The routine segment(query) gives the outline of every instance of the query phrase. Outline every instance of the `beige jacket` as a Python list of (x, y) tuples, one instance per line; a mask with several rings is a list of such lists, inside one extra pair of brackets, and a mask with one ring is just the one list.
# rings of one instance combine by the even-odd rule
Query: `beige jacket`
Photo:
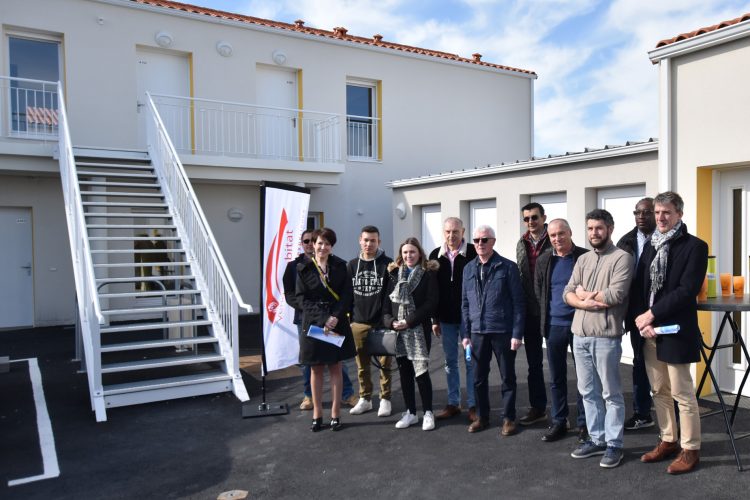
[(590, 311), (576, 308), (571, 329), (575, 335), (587, 337), (620, 337), (624, 334), (623, 322), (628, 306), (628, 295), (633, 274), (634, 263), (633, 258), (629, 253), (618, 248), (611, 242), (604, 250), (587, 252), (579, 257), (574, 267), (570, 280), (564, 291), (563, 299), (567, 302), (566, 295), (570, 292), (574, 292), (579, 283), (586, 291), (604, 291), (604, 302), (610, 306), (602, 310)]

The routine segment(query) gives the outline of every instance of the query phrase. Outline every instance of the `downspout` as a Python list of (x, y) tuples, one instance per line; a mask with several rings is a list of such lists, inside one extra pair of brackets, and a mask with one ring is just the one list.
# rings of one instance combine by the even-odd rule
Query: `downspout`
[(659, 61), (659, 78), (660, 86), (659, 99), (660, 97), (659, 110), (660, 123), (659, 134), (658, 171), (658, 191), (663, 192), (672, 190), (673, 186), (672, 149), (672, 85), (671, 58), (667, 57)]

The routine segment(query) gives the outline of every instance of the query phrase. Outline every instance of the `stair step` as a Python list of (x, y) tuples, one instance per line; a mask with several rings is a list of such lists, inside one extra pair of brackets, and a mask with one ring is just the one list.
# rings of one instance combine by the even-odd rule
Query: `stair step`
[(77, 171), (78, 176), (83, 176), (104, 177), (108, 178), (112, 177), (119, 178), (136, 178), (151, 179), (155, 179), (158, 177), (154, 174), (130, 173), (110, 172), (82, 171)]
[(101, 328), (99, 332), (103, 333), (130, 332), (148, 330), (155, 330), (185, 326), (203, 326), (212, 324), (211, 320), (184, 320), (186, 321), (165, 322), (135, 323)]
[(194, 337), (171, 339), (164, 339), (140, 341), (112, 344), (106, 344), (101, 346), (101, 352), (116, 352), (169, 347), (173, 347), (187, 345), (214, 343), (218, 342), (217, 338), (210, 336), (199, 336)]
[(159, 189), (161, 188), (161, 185), (157, 183), (156, 184), (138, 183), (118, 182), (96, 181), (79, 181), (79, 185), (86, 186), (99, 186), (122, 187), (134, 187), (138, 188)]
[(199, 295), (201, 291), (190, 289), (192, 290), (181, 290), (159, 291), (137, 292), (104, 293), (98, 294), (99, 298), (114, 299), (118, 298), (131, 297), (141, 298), (150, 297), (166, 297), (178, 295)]
[(82, 202), (82, 206), (94, 206), (129, 207), (142, 207), (161, 208), (168, 209), (168, 204), (152, 203), (142, 203), (114, 202)]
[(156, 312), (182, 311), (185, 310), (199, 310), (207, 308), (202, 304), (191, 304), (189, 305), (165, 306), (139, 308), (123, 309), (117, 309), (103, 310), (101, 314), (108, 315), (113, 315), (138, 314)]
[(115, 237), (113, 236), (90, 236), (89, 239), (91, 241), (179, 241), (182, 239), (177, 236), (160, 236), (156, 237), (142, 236), (119, 236)]
[(154, 224), (87, 224), (88, 229), (157, 229), (161, 229), (176, 230), (176, 225)]
[[(204, 354), (200, 355), (179, 356), (171, 358), (150, 359), (117, 363), (103, 364), (101, 368), (101, 373), (110, 373), (167, 367), (201, 363), (216, 362), (224, 361), (224, 357), (219, 354)], [(184, 339), (182, 344), (185, 344)]]
[(167, 262), (159, 262), (137, 263), (133, 262), (123, 263), (114, 263), (98, 264), (94, 264), (94, 268), (117, 268), (140, 267), (165, 267), (190, 266), (192, 263), (184, 261), (180, 262), (173, 262), (169, 261)]
[(149, 164), (139, 163), (130, 164), (122, 163), (91, 162), (87, 161), (76, 161), (76, 165), (79, 167), (83, 166), (89, 168), (89, 167), (98, 168), (130, 169), (137, 170), (153, 170), (153, 166)]
[(160, 193), (145, 193), (125, 192), (103, 191), (81, 191), (81, 196), (93, 196), (116, 197), (121, 197), (144, 198), (164, 198), (164, 194)]
[(95, 250), (91, 250), (91, 254), (133, 254), (156, 253), (185, 253), (185, 249), (146, 249), (140, 250), (126, 249), (104, 250)]
[(191, 275), (181, 275), (179, 276), (159, 276), (137, 277), (128, 277), (108, 278), (96, 279), (96, 284), (109, 283), (120, 283), (156, 281), (192, 280), (196, 278)]
[(163, 218), (172, 219), (173, 217), (171, 214), (167, 213), (156, 214), (152, 213), (145, 214), (143, 213), (133, 213), (111, 212), (88, 212), (84, 213), (84, 217), (110, 218)]
[(165, 389), (188, 385), (195, 385), (197, 384), (231, 380), (231, 376), (219, 370), (184, 376), (157, 379), (135, 382), (105, 385), (103, 391), (105, 397), (119, 394), (123, 394), (135, 392), (140, 392), (157, 389)]

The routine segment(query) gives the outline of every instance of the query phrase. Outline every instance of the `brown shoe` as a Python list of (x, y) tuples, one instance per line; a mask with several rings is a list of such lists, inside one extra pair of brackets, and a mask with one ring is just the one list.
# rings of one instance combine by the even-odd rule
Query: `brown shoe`
[(489, 425), (489, 421), (481, 418), (477, 418), (468, 428), (468, 433), (474, 433), (479, 432), (486, 429)]
[(313, 403), (310, 397), (305, 396), (299, 406), (299, 409), (303, 411), (312, 410), (313, 408)]
[(468, 418), (469, 422), (475, 422), (478, 418), (475, 405), (469, 408), (468, 413)]
[(641, 461), (645, 463), (651, 463), (661, 461), (677, 454), (680, 450), (680, 446), (678, 442), (671, 443), (660, 440), (656, 447), (651, 451), (641, 456)]
[(699, 450), (687, 450), (683, 449), (678, 457), (668, 466), (667, 471), (670, 474), (682, 474), (693, 471), (699, 463)]
[(446, 419), (451, 418), (461, 413), (461, 409), (457, 406), (453, 405), (448, 405), (434, 416), (438, 420), (442, 420)]
[(517, 430), (516, 423), (509, 419), (504, 419), (503, 424), (501, 431), (501, 436), (510, 436), (516, 434)]
[(349, 398), (343, 399), (342, 398), (342, 403), (352, 408), (358, 404), (359, 398), (357, 394), (352, 394)]

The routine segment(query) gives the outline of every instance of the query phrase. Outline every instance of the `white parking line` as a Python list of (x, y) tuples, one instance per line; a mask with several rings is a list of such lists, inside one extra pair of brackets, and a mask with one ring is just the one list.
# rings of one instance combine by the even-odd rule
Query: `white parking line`
[(29, 374), (32, 385), (34, 399), (36, 410), (40, 449), (42, 455), (44, 472), (40, 475), (32, 476), (8, 481), (8, 486), (15, 486), (46, 479), (58, 477), (60, 473), (53, 433), (44, 395), (41, 373), (39, 367), (37, 358), (29, 358), (25, 359), (11, 360), (11, 362), (19, 362), (28, 361)]

